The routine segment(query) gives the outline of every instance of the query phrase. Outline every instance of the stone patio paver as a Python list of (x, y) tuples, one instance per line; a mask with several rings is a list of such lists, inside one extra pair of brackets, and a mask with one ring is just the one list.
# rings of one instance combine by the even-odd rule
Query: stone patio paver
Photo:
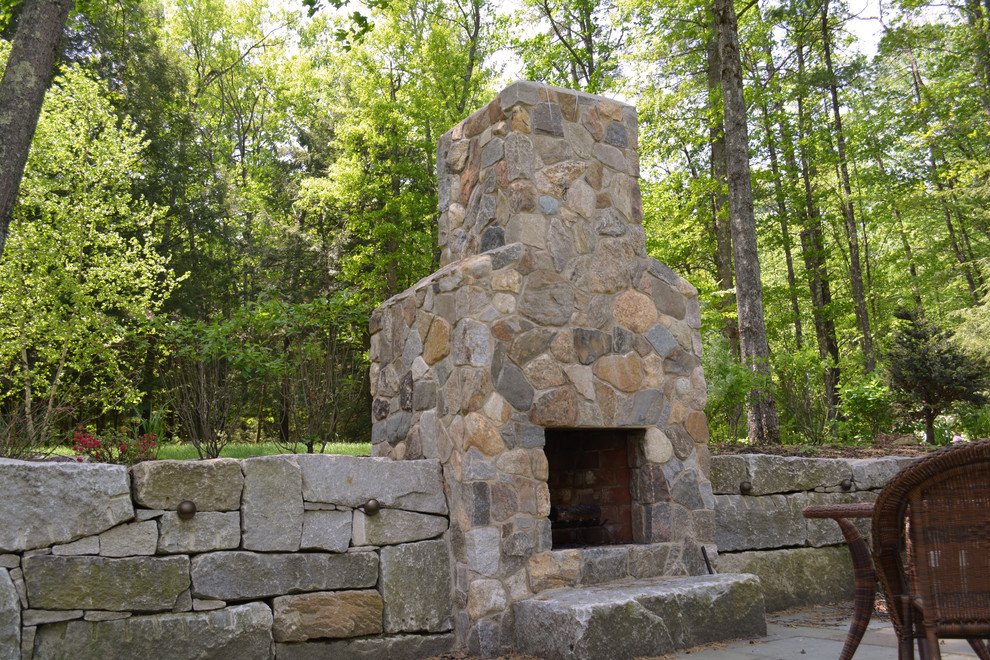
[[(795, 660), (802, 657), (811, 660), (831, 660), (839, 657), (851, 617), (852, 609), (851, 605), (822, 607), (784, 614), (768, 614), (768, 636), (752, 640), (743, 639), (689, 650), (665, 656), (664, 660), (684, 659), (689, 660)], [(897, 660), (896, 641), (890, 620), (874, 618), (855, 654), (854, 660)], [(978, 657), (964, 640), (945, 640), (941, 647), (943, 660), (965, 660)]]

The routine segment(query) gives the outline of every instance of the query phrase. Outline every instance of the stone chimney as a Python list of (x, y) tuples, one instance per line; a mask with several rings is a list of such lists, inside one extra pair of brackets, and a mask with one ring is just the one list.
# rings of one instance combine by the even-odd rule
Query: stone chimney
[(646, 253), (641, 204), (635, 108), (603, 97), (520, 81), (442, 136), (438, 149), (441, 269), (377, 308), (371, 320), (373, 455), (402, 459), (435, 458), (442, 463), (450, 510), (459, 644), (473, 653), (496, 655), (512, 648), (512, 604), (546, 589), (702, 571), (701, 547), (714, 539), (714, 500), (708, 478), (706, 387), (701, 366), (700, 314), (695, 287)]

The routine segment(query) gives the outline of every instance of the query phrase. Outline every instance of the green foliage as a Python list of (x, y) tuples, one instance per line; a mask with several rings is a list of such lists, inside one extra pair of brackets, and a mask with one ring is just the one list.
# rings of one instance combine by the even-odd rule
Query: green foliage
[(143, 176), (142, 143), (130, 122), (116, 117), (100, 84), (73, 68), (58, 78), (47, 94), (23, 180), (8, 243), (0, 269), (0, 415), (25, 415), (24, 426), (36, 443), (46, 443), (57, 410), (71, 400), (76, 407), (85, 401), (99, 412), (134, 404), (141, 398), (132, 365), (139, 364), (152, 334), (151, 321), (177, 283), (166, 258), (158, 253), (153, 228), (163, 211), (132, 194), (133, 181)]
[(809, 444), (823, 444), (829, 439), (831, 430), (828, 415), (828, 405), (824, 390), (825, 372), (829, 365), (819, 357), (817, 350), (807, 347), (801, 351), (783, 352), (775, 355), (772, 370), (775, 377), (774, 393), (782, 423), (781, 434), (786, 443), (798, 439)]
[(907, 415), (920, 417), (925, 422), (927, 442), (932, 443), (936, 441), (934, 425), (935, 419), (955, 402), (966, 402), (983, 406), (987, 401), (986, 390), (990, 385), (990, 374), (984, 361), (979, 358), (966, 354), (950, 341), (953, 333), (931, 322), (921, 320), (906, 311), (897, 315), (902, 322), (887, 352), (887, 372), (890, 385)]
[(958, 406), (955, 410), (959, 425), (970, 440), (980, 440), (990, 438), (990, 405), (971, 405), (963, 404)]
[(745, 400), (752, 388), (753, 372), (740, 363), (732, 351), (727, 340), (719, 335), (709, 337), (709, 343), (702, 358), (708, 390), (708, 398), (705, 410), (709, 425), (710, 437), (713, 442), (732, 442), (747, 436), (747, 423), (745, 413)]
[(849, 381), (841, 388), (840, 399), (840, 413), (835, 423), (836, 431), (840, 438), (857, 442), (872, 442), (882, 433), (888, 433), (894, 431), (895, 417), (895, 399), (893, 393), (881, 379), (874, 374)]

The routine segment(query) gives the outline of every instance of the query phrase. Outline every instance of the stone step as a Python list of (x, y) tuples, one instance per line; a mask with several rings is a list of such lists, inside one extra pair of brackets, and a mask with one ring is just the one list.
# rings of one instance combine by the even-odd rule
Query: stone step
[(757, 577), (746, 574), (719, 574), (694, 577), (660, 579), (545, 592), (536, 597), (513, 604), (516, 651), (548, 660), (620, 660), (641, 657), (654, 657), (706, 643), (736, 638), (766, 636), (766, 626), (762, 589)]

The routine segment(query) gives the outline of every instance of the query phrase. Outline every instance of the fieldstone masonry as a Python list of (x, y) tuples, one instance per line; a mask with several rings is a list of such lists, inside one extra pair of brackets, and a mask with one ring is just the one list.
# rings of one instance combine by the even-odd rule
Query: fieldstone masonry
[[(646, 254), (639, 183), (636, 108), (601, 97), (520, 81), (440, 138), (438, 150), (440, 270), (383, 304), (370, 319), (373, 454), (400, 460), (432, 458), (441, 461), (451, 514), (458, 644), (474, 653), (497, 656), (512, 649), (513, 614), (510, 605), (551, 587), (588, 585), (643, 576), (684, 575), (701, 571), (700, 545), (714, 542), (714, 499), (708, 479), (706, 388), (701, 365), (700, 314), (695, 287)], [(615, 527), (630, 527), (633, 544), (599, 548), (552, 549), (550, 511), (566, 494), (549, 490), (545, 429), (626, 429), (627, 456), (615, 469), (628, 493), (620, 509), (608, 509), (612, 502), (594, 502), (609, 515), (628, 516)]]
[[(194, 461), (154, 461), (128, 469), (114, 465), (0, 461), (0, 660), (63, 658), (229, 658), (426, 657), (449, 652), (455, 641), (447, 509), (437, 460), (397, 463), (384, 459), (313, 455)], [(191, 520), (180, 519), (174, 509), (186, 499), (195, 501), (198, 511)], [(385, 507), (374, 517), (357, 508), (373, 497)]]

